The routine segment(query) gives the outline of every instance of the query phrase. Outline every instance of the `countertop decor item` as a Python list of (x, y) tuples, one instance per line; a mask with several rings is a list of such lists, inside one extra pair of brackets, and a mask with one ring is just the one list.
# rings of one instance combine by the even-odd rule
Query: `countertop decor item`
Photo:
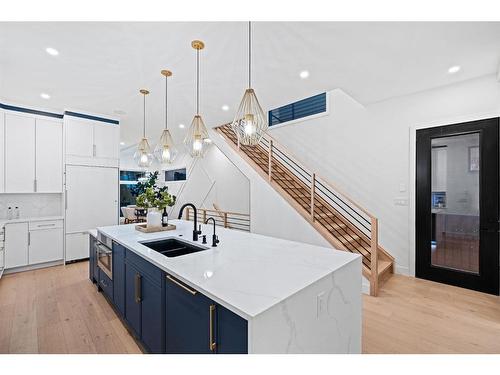
[(195, 40), (190, 44), (196, 51), (196, 113), (188, 130), (188, 132), (184, 140), (184, 144), (186, 145), (188, 151), (193, 158), (202, 158), (207, 150), (209, 143), (209, 137), (207, 129), (199, 112), (199, 56), (200, 52), (204, 47), (204, 43), (199, 40)]
[(135, 225), (135, 229), (142, 232), (147, 233), (153, 233), (163, 231), (167, 231), (174, 230), (176, 229), (176, 225), (170, 224), (166, 226), (152, 227), (148, 227), (146, 223), (142, 224)]
[(251, 85), (251, 39), (252, 33), (250, 21), (248, 24), (248, 87), (245, 92), (237, 112), (231, 126), (237, 137), (240, 144), (245, 145), (254, 146), (258, 144), (261, 138), (268, 128), (267, 118), (260, 105), (254, 90)]
[(148, 95), (149, 91), (145, 89), (141, 89), (140, 92), (143, 96), (143, 136), (138, 145), (136, 151), (134, 155), (134, 159), (138, 166), (142, 168), (147, 168), (151, 165), (153, 156), (152, 155), (150, 146), (146, 137), (146, 95)]
[[(136, 200), (136, 204), (138, 208), (149, 210), (152, 208), (162, 211), (167, 207), (173, 206), (176, 202), (176, 196), (168, 193), (168, 186), (158, 187), (157, 182), (159, 172), (155, 171), (154, 173), (150, 173), (146, 180), (142, 182), (138, 182), (135, 189), (138, 195)], [(161, 225), (161, 213), (157, 212), (160, 217), (160, 227)]]
[(168, 77), (172, 77), (172, 72), (169, 70), (162, 70), (161, 73), (165, 78), (165, 128), (163, 131), (159, 141), (155, 148), (154, 153), (159, 163), (163, 165), (167, 165), (172, 163), (175, 159), (177, 155), (177, 150), (174, 143), (173, 139), (168, 128)]

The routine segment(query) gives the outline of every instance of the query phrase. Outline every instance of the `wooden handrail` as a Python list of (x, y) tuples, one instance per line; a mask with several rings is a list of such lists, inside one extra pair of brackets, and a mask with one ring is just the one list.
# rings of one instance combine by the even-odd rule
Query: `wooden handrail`
[(371, 218), (371, 239), (370, 237), (371, 245), (371, 250), (370, 269), (371, 273), (370, 288), (370, 293), (372, 296), (376, 296), (378, 292), (378, 220), (375, 218)]

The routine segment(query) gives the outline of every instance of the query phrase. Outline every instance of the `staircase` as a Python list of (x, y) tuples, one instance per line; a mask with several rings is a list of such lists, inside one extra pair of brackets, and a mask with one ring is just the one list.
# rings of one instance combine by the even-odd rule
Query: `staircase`
[(306, 168), (289, 153), (277, 141), (267, 134), (261, 140), (257, 146), (250, 146), (240, 145), (236, 136), (229, 123), (214, 129), (225, 138), (229, 145), (265, 179), (279, 193), (288, 201), (290, 205), (312, 225), (334, 248), (362, 255), (363, 275), (370, 281), (370, 295), (376, 296), (380, 286), (394, 271), (394, 258), (383, 248), (378, 243), (378, 219), (359, 205), (340, 190), (322, 178)]

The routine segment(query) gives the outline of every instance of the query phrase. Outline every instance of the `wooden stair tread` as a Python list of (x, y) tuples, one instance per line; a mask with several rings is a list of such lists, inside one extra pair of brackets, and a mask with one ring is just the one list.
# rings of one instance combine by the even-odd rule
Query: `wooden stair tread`
[(392, 262), (385, 260), (378, 259), (378, 274), (381, 275), (391, 268), (392, 264)]

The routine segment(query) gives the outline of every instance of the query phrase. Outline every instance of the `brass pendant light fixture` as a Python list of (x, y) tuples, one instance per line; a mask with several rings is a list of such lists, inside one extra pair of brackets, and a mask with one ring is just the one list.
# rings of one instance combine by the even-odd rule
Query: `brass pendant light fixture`
[(175, 159), (177, 155), (177, 150), (173, 141), (173, 139), (168, 128), (168, 77), (172, 77), (172, 72), (168, 70), (162, 70), (161, 73), (165, 78), (165, 128), (163, 131), (159, 141), (155, 148), (154, 154), (160, 164), (165, 165), (171, 164)]
[(248, 87), (245, 92), (237, 112), (231, 126), (237, 137), (240, 144), (245, 145), (254, 146), (258, 144), (261, 138), (268, 128), (267, 118), (260, 105), (254, 90), (251, 85), (251, 50), (252, 34), (251, 23), (249, 20), (248, 27), (248, 83)]
[(206, 127), (199, 112), (199, 56), (200, 52), (204, 47), (204, 43), (199, 40), (195, 40), (190, 44), (196, 51), (196, 69), (197, 73), (196, 82), (196, 112), (184, 141), (190, 155), (194, 158), (201, 158), (205, 154), (210, 142), (208, 132)]
[(134, 159), (138, 166), (142, 168), (147, 168), (151, 165), (153, 157), (148, 141), (146, 137), (146, 97), (149, 93), (149, 91), (145, 89), (141, 89), (140, 92), (143, 96), (143, 137), (139, 143), (136, 151), (134, 155)]

